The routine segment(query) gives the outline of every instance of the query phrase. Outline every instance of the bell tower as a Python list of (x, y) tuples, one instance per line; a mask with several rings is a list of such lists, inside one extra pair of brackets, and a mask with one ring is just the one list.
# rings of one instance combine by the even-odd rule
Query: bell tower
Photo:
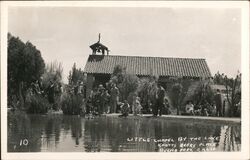
[(109, 54), (109, 50), (108, 47), (107, 47), (104, 45), (100, 43), (101, 38), (101, 34), (99, 33), (98, 37), (98, 41), (90, 46), (90, 47), (92, 50), (92, 55), (100, 54), (105, 55), (105, 54), (108, 55)]

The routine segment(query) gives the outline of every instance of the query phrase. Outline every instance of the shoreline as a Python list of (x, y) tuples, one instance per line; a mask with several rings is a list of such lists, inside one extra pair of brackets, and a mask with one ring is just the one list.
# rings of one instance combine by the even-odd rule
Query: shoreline
[[(193, 116), (175, 115), (165, 115), (154, 117), (153, 118), (152, 114), (144, 114), (136, 116), (132, 115), (134, 114), (129, 114), (129, 116), (125, 118), (137, 118), (135, 119), (144, 118), (159, 119), (172, 120), (179, 121), (179, 120), (183, 121), (184, 120), (188, 122), (192, 121), (193, 122), (203, 122), (220, 123), (228, 123), (232, 124), (233, 123), (237, 124), (241, 124), (241, 118), (229, 117), (215, 117), (197, 116)], [(120, 113), (114, 113), (112, 114), (104, 114), (104, 116), (109, 117), (115, 117), (119, 118)]]
[[(152, 114), (144, 114), (135, 116), (132, 114), (130, 114), (126, 117), (120, 117), (118, 116), (122, 114), (120, 113), (113, 113), (111, 114), (103, 114), (100, 116), (105, 117), (123, 118), (134, 119), (140, 119), (145, 118), (149, 119), (162, 120), (167, 120), (176, 122), (180, 121), (186, 123), (184, 122), (199, 123), (204, 123), (204, 122), (208, 123), (212, 123), (216, 124), (220, 123), (227, 124), (241, 124), (241, 118), (239, 117), (214, 117), (200, 116), (196, 116), (178, 115), (164, 115), (155, 117), (154, 118)], [(53, 112), (49, 112), (45, 114), (37, 114), (40, 115), (65, 115), (61, 112), (55, 111)], [(20, 112), (21, 113), (29, 114), (24, 111), (18, 110), (14, 111), (8, 111), (8, 115), (10, 113)], [(82, 116), (78, 115), (72, 115), (73, 116), (79, 116), (83, 118)], [(70, 115), (66, 115), (66, 116), (70, 116)], [(31, 113), (30, 115), (32, 115)]]

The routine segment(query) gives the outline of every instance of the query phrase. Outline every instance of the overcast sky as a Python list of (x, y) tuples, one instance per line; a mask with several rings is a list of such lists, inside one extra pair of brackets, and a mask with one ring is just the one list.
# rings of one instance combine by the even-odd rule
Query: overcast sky
[(13, 7), (9, 9), (9, 24), (8, 29), (11, 34), (19, 37), (25, 42), (29, 40), (32, 43), (40, 50), (46, 63), (56, 60), (63, 63), (64, 71), (64, 82), (67, 82), (67, 76), (75, 61), (78, 67), (84, 68), (88, 55), (92, 53), (89, 46), (98, 41), (98, 33), (101, 33), (101, 42), (111, 50), (110, 55), (126, 55), (149, 56), (174, 57), (201, 58), (205, 58), (213, 75), (218, 71), (222, 72), (230, 76), (234, 76), (240, 68), (241, 38), (241, 18), (240, 9), (224, 9), (220, 8), (214, 9), (204, 8), (200, 9), (182, 8), (105, 8), (63, 7), (59, 8), (51, 7)]

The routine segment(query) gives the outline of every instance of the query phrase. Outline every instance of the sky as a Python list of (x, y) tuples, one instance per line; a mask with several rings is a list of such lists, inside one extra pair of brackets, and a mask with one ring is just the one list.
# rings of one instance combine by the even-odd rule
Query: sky
[(99, 7), (20, 7), (10, 7), (8, 14), (8, 30), (13, 36), (17, 36), (24, 42), (29, 41), (33, 44), (40, 50), (45, 63), (49, 63), (54, 61), (61, 62), (63, 66), (63, 81), (67, 83), (67, 77), (74, 63), (80, 68), (84, 69), (88, 57), (92, 52), (89, 46), (98, 41), (98, 34), (101, 33), (101, 43), (108, 47), (111, 55), (151, 56), (162, 57), (201, 58), (205, 58), (213, 76), (218, 71), (229, 76), (235, 76), (241, 65), (241, 14), (240, 9), (232, 8), (124, 8), (110, 7), (105, 8)]

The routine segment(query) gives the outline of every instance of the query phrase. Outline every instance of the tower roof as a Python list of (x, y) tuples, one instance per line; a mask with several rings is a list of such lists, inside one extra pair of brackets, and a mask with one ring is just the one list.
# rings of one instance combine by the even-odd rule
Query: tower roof
[(101, 48), (108, 50), (108, 47), (107, 47), (98, 41), (98, 42), (91, 45), (90, 46), (90, 47), (92, 50), (99, 49), (103, 49)]
[(108, 47), (107, 47), (101, 43), (100, 44), (100, 40), (101, 36), (99, 32), (98, 40), (99, 41), (91, 45), (90, 46), (91, 50), (92, 48), (93, 54), (100, 53), (102, 53), (104, 55), (106, 51), (107, 55), (109, 52)]

